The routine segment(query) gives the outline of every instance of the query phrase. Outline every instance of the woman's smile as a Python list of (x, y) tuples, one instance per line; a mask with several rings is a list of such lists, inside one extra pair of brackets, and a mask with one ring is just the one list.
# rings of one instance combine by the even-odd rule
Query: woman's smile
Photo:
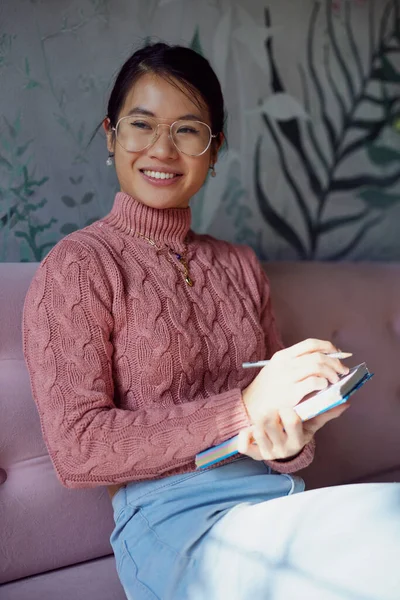
[(168, 186), (176, 184), (183, 176), (183, 174), (172, 170), (167, 168), (158, 167), (150, 168), (152, 167), (148, 167), (141, 169), (139, 169), (145, 180), (152, 185), (159, 186)]

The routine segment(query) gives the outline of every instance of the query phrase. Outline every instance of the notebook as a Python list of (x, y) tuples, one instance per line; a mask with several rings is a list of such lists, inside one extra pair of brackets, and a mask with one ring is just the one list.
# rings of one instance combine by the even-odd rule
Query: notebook
[[(329, 385), (326, 389), (316, 393), (299, 403), (294, 409), (302, 420), (305, 421), (325, 412), (347, 401), (349, 397), (373, 376), (369, 371), (365, 362), (352, 368), (348, 374), (341, 377), (337, 383)], [(218, 445), (203, 451), (196, 455), (195, 462), (197, 468), (205, 468), (238, 453), (237, 446), (238, 435)]]
[(358, 384), (363, 382), (364, 378), (370, 378), (371, 374), (368, 370), (365, 362), (352, 368), (348, 374), (341, 377), (337, 383), (329, 385), (327, 388), (314, 394), (294, 407), (295, 411), (303, 421), (310, 419), (345, 402), (350, 394), (358, 389)]

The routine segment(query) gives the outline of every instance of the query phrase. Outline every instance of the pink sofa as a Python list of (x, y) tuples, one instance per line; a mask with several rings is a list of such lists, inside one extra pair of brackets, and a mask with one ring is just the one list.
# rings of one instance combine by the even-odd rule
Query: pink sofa
[[(0, 264), (0, 596), (2, 600), (123, 600), (125, 596), (117, 578), (109, 541), (113, 522), (110, 502), (105, 489), (77, 491), (64, 489), (57, 480), (42, 440), (38, 416), (30, 392), (29, 381), (22, 354), (20, 321), (24, 296), (37, 264)], [(358, 481), (400, 481), (400, 370), (400, 265), (364, 264), (278, 263), (266, 266), (271, 281), (276, 312), (286, 345), (307, 337), (331, 338), (341, 349), (354, 352), (354, 363), (365, 361), (376, 376), (354, 397), (352, 407), (341, 419), (331, 423), (317, 435), (317, 453), (314, 463), (302, 474), (309, 488)]]

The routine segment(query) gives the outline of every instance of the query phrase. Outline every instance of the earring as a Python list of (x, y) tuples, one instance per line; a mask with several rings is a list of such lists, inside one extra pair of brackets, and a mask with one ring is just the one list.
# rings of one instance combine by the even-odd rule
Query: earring
[(214, 164), (210, 166), (211, 171), (211, 175), (212, 177), (216, 177), (217, 173), (216, 173)]
[(106, 165), (109, 167), (113, 165), (113, 163), (114, 153), (109, 153), (109, 155), (106, 161)]

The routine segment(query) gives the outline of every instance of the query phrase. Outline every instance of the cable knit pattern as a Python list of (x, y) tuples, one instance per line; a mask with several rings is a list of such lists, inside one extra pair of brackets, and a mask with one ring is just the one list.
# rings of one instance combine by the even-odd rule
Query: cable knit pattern
[[(59, 478), (65, 486), (84, 487), (154, 478), (195, 469), (194, 456), (199, 452), (232, 436), (249, 424), (241, 393), (256, 373), (241, 368), (242, 361), (266, 359), (281, 347), (270, 304), (268, 280), (250, 248), (236, 246), (190, 232), (190, 209), (157, 210), (144, 206), (120, 191), (109, 215), (86, 228), (70, 235), (57, 244), (40, 265), (26, 297), (23, 324), (24, 352), (47, 446)], [(140, 233), (181, 252), (187, 240), (190, 274), (196, 284), (191, 288), (185, 284), (178, 261), (174, 266), (165, 246), (159, 251), (134, 233)], [(312, 443), (293, 461), (269, 463), (278, 471), (289, 472), (304, 467), (313, 459)]]

